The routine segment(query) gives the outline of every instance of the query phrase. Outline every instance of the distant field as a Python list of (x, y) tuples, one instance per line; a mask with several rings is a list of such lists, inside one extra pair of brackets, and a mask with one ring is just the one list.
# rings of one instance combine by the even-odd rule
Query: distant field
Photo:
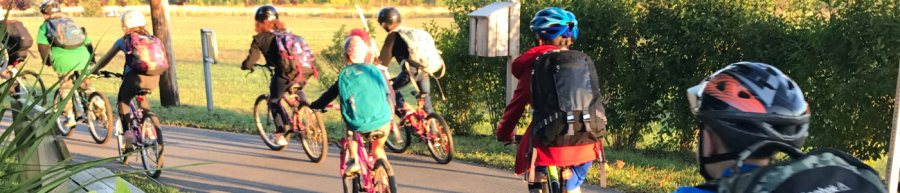
[[(358, 17), (358, 13), (354, 6), (350, 5), (328, 5), (306, 4), (301, 4), (297, 5), (278, 5), (278, 12), (283, 17), (318, 17), (333, 18)], [(257, 6), (205, 6), (187, 5), (183, 6), (171, 5), (169, 9), (170, 16), (245, 16), (252, 15)], [(450, 11), (443, 7), (398, 7), (405, 18), (418, 18), (449, 17)], [(105, 11), (117, 11), (120, 13), (126, 10), (132, 9), (141, 10), (146, 16), (150, 10), (149, 5), (139, 5), (122, 7), (116, 6), (107, 6), (102, 9)], [(364, 14), (368, 17), (373, 17), (382, 6), (362, 6), (361, 8)], [(62, 12), (75, 16), (80, 16), (83, 11), (83, 7), (63, 7)], [(37, 10), (33, 9), (22, 11), (12, 11), (10, 15), (38, 16)]]
[[(200, 28), (214, 29), (218, 38), (219, 63), (212, 66), (213, 94), (216, 107), (238, 112), (249, 113), (256, 96), (267, 92), (269, 79), (259, 72), (246, 76), (248, 71), (240, 71), (239, 64), (247, 56), (252, 37), (255, 33), (253, 29), (253, 20), (242, 17), (222, 16), (218, 17), (172, 17), (172, 30), (179, 89), (182, 104), (202, 106), (206, 105), (200, 45)], [(351, 28), (361, 28), (361, 22), (357, 19), (331, 18), (281, 18), (293, 32), (304, 37), (316, 53), (327, 47), (332, 36), (343, 24)], [(86, 28), (89, 35), (98, 51), (97, 60), (111, 47), (114, 41), (123, 35), (118, 18), (74, 18), (75, 22)], [(113, 97), (118, 90), (119, 80), (104, 79), (95, 82), (95, 87)], [(35, 36), (42, 21), (40, 18), (17, 18), (25, 23), (30, 32)], [(123, 54), (119, 54), (106, 69), (112, 71), (121, 71), (124, 60)], [(413, 27), (421, 27), (423, 23), (431, 22), (433, 19), (408, 19), (407, 25)], [(322, 86), (313, 86), (305, 91), (314, 99), (318, 97), (322, 91)], [(48, 84), (58, 80), (54, 71), (44, 71), (43, 76)], [(439, 25), (447, 27), (453, 22), (451, 18), (434, 18)], [(379, 28), (374, 34), (381, 45), (386, 33)], [(36, 69), (40, 67), (39, 62), (30, 62), (25, 68)], [(32, 52), (37, 53), (37, 46), (33, 46)], [(154, 94), (151, 98), (158, 99), (158, 95)], [(399, 71), (394, 66), (393, 71)], [(147, 23), (151, 23), (148, 16)]]

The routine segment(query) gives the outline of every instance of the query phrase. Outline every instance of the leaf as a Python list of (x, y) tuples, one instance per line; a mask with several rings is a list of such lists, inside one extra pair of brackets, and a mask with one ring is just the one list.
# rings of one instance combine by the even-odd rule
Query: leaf
[(131, 192), (128, 185), (127, 184), (122, 178), (118, 178), (117, 176), (116, 181), (116, 188), (114, 192), (115, 193), (131, 193)]

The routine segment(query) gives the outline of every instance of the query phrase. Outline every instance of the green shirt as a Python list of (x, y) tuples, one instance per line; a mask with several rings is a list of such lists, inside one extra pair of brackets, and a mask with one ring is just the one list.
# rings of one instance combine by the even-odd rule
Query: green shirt
[[(51, 60), (54, 67), (58, 73), (67, 73), (73, 71), (79, 71), (85, 68), (89, 63), (91, 55), (83, 44), (82, 46), (72, 49), (66, 49), (59, 47), (51, 46)], [(49, 40), (46, 35), (48, 22), (46, 20), (40, 27), (37, 36), (37, 44), (50, 45)], [(86, 37), (84, 44), (91, 44), (91, 40)]]

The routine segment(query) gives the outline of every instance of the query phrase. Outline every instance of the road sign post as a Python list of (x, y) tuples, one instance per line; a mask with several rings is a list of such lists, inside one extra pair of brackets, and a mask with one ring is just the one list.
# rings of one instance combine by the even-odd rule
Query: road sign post
[(900, 143), (897, 142), (900, 132), (898, 132), (898, 127), (900, 127), (900, 107), (900, 97), (900, 71), (898, 71), (898, 77), (895, 94), (894, 106), (893, 110), (894, 112), (893, 117), (892, 128), (892, 132), (890, 142), (888, 158), (886, 167), (887, 171), (885, 183), (888, 188), (889, 192), (898, 192), (898, 183), (900, 183), (898, 177), (900, 177), (900, 158), (900, 148)]
[(213, 102), (213, 96), (211, 82), (211, 70), (210, 63), (216, 64), (217, 52), (217, 42), (215, 36), (215, 31), (208, 29), (201, 29), (201, 36), (202, 58), (204, 66), (205, 87), (206, 89), (207, 106), (208, 112), (211, 113), (214, 107)]

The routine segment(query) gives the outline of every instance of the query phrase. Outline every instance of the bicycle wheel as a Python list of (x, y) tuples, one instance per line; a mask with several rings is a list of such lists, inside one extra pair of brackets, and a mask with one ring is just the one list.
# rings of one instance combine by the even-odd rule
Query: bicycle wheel
[(259, 135), (263, 141), (265, 145), (269, 147), (271, 150), (280, 151), (284, 149), (287, 145), (282, 146), (275, 143), (269, 138), (268, 134), (274, 132), (275, 128), (274, 120), (270, 113), (268, 106), (268, 95), (263, 94), (259, 96), (256, 100), (254, 107), (254, 118)]
[(30, 70), (24, 70), (19, 72), (19, 79), (20, 87), (15, 88), (17, 92), (24, 92), (32, 97), (35, 101), (39, 102), (39, 106), (46, 107), (47, 100), (45, 94), (46, 90), (45, 86), (39, 75), (35, 72)]
[(324, 126), (324, 122), (321, 118), (321, 113), (312, 111), (308, 106), (302, 106), (299, 111), (299, 123), (305, 126), (305, 134), (299, 136), (302, 145), (309, 159), (313, 162), (318, 163), (322, 161), (327, 156), (328, 143), (327, 132)]
[[(65, 126), (66, 122), (67, 116), (66, 112), (61, 113), (58, 118), (57, 116), (56, 125), (57, 129), (60, 131), (61, 135), (66, 137), (70, 137), (76, 132), (73, 132), (75, 127), (76, 126), (69, 127)], [(59, 91), (56, 91), (54, 95), (54, 101), (53, 99), (54, 104), (59, 105), (66, 105), (64, 104), (60, 104), (61, 99), (62, 101), (62, 95), (61, 97)], [(72, 99), (77, 96), (77, 91), (76, 94)], [(73, 107), (74, 109), (74, 105), (73, 103)]]
[(113, 132), (109, 132), (111, 127), (112, 129), (115, 121), (109, 100), (102, 92), (95, 92), (90, 94), (86, 115), (88, 120), (88, 124), (92, 137), (97, 144), (105, 144)]
[(398, 133), (391, 132), (387, 134), (386, 147), (390, 150), (395, 153), (404, 153), (408, 148), (411, 144), (412, 137), (412, 133), (414, 128), (408, 125), (402, 123), (396, 127)]
[(120, 163), (125, 164), (127, 164), (129, 160), (129, 156), (124, 156), (125, 154), (124, 150), (125, 146), (124, 141), (124, 131), (119, 117), (118, 117), (113, 121), (115, 121), (114, 128), (114, 130), (116, 134), (117, 145), (118, 149), (117, 150), (120, 157), (120, 158), (117, 159)]
[(397, 186), (392, 167), (386, 159), (383, 158), (376, 161), (374, 168), (372, 172), (373, 178), (373, 184), (375, 192), (382, 193), (390, 193), (397, 192)]
[(164, 139), (159, 124), (158, 118), (153, 115), (145, 115), (142, 120), (141, 128), (142, 132), (141, 136), (143, 143), (143, 147), (141, 151), (142, 163), (145, 170), (151, 170), (153, 171), (147, 171), (147, 175), (153, 178), (157, 178), (161, 175), (161, 170), (153, 170), (163, 167)]
[(435, 113), (430, 113), (426, 119), (426, 131), (431, 138), (427, 140), (428, 149), (436, 162), (442, 164), (446, 164), (452, 161), (454, 150), (454, 145), (452, 137), (452, 132), (444, 119), (439, 115)]

